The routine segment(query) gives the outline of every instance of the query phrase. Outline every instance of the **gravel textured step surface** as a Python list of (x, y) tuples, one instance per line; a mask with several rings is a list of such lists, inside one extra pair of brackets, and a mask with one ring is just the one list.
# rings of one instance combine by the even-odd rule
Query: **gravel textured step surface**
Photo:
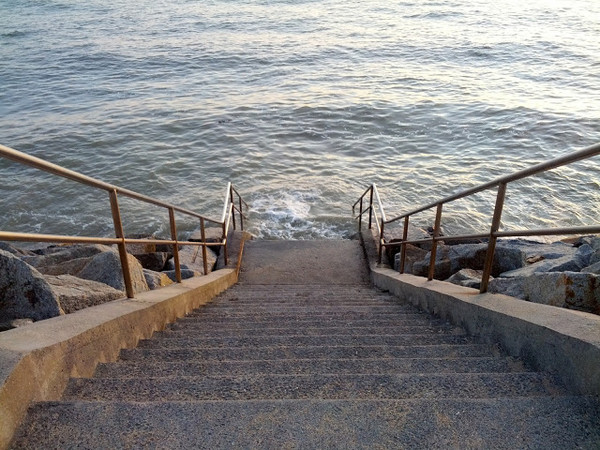
[(300, 400), (204, 402), (53, 402), (37, 404), (30, 412), (30, 419), (21, 429), (13, 445), (14, 449), (65, 448), (180, 448), (223, 449), (236, 448), (329, 448), (484, 449), (528, 449), (553, 450), (576, 449), (596, 450), (600, 444), (600, 435), (597, 419), (600, 412), (594, 402), (579, 397), (525, 397), (521, 398), (439, 400)]
[(120, 362), (100, 364), (93, 379), (70, 379), (62, 401), (34, 404), (12, 444), (14, 448), (475, 448), (600, 449), (600, 407), (597, 399), (571, 396), (547, 374), (535, 372), (494, 345), (485, 344), (465, 335), (464, 331), (417, 310), (406, 301), (370, 288), (362, 251), (356, 241), (248, 243), (248, 259), (242, 268), (241, 283), (132, 349), (122, 350)]

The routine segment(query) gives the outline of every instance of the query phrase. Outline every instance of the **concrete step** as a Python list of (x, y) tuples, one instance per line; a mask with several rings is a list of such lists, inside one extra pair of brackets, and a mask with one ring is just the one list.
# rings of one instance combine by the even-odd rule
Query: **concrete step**
[(495, 398), (557, 395), (561, 393), (545, 374), (528, 373), (483, 373), (437, 374), (364, 374), (257, 375), (233, 377), (229, 376), (204, 376), (188, 377), (176, 376), (134, 379), (128, 378), (72, 378), (63, 396), (63, 400), (128, 401), (170, 401), (288, 399), (408, 399), (427, 398), (431, 399), (450, 398)]
[(181, 321), (192, 320), (196, 320), (211, 321), (219, 319), (229, 319), (245, 321), (262, 320), (278, 321), (283, 320), (299, 320), (308, 319), (324, 321), (337, 320), (362, 320), (366, 319), (375, 320), (391, 320), (407, 318), (429, 317), (425, 314), (396, 311), (390, 312), (371, 312), (367, 311), (361, 312), (344, 311), (328, 312), (275, 312), (271, 313), (267, 311), (261, 312), (226, 312), (202, 311), (202, 312), (180, 319)]
[(519, 360), (507, 357), (471, 357), (467, 358), (438, 358), (422, 359), (412, 358), (380, 359), (307, 359), (236, 361), (173, 361), (165, 362), (155, 361), (121, 361), (117, 363), (109, 363), (99, 364), (95, 374), (95, 378), (120, 378), (216, 375), (224, 375), (239, 376), (257, 374), (350, 374), (440, 373), (456, 373), (525, 372), (523, 365)]
[(121, 359), (126, 360), (194, 361), (215, 360), (219, 361), (232, 360), (263, 360), (286, 359), (329, 359), (394, 358), (447, 358), (499, 356), (500, 352), (494, 347), (482, 344), (464, 344), (460, 345), (442, 344), (403, 346), (331, 346), (325, 344), (317, 346), (301, 347), (296, 346), (252, 347), (191, 349), (187, 348), (171, 349), (152, 349), (144, 348), (121, 350)]
[(274, 314), (298, 314), (309, 315), (334, 314), (338, 313), (343, 314), (355, 313), (362, 314), (383, 314), (387, 313), (391, 314), (404, 313), (415, 313), (415, 310), (393, 305), (365, 306), (361, 305), (353, 306), (322, 305), (306, 306), (279, 306), (257, 305), (250, 305), (243, 307), (230, 307), (222, 306), (218, 307), (208, 306), (190, 316), (203, 317), (207, 315), (225, 315), (238, 314), (251, 315)]
[(326, 335), (314, 336), (296, 336), (292, 335), (274, 336), (229, 336), (225, 337), (219, 336), (210, 337), (189, 335), (184, 337), (161, 338), (159, 337), (140, 341), (137, 348), (176, 349), (228, 348), (243, 347), (260, 347), (295, 346), (301, 347), (310, 346), (318, 346), (326, 343), (331, 346), (398, 346), (444, 344), (464, 344), (471, 343), (472, 339), (464, 335), (436, 334), (430, 333), (428, 334), (389, 335), (343, 336)]
[(189, 328), (180, 329), (180, 327), (170, 328), (162, 332), (155, 332), (151, 339), (169, 339), (187, 336), (202, 337), (242, 337), (251, 336), (255, 337), (262, 336), (358, 336), (381, 335), (391, 336), (425, 334), (440, 334), (445, 333), (457, 335), (463, 335), (465, 331), (457, 327), (445, 326), (437, 326), (429, 324), (407, 326), (363, 327), (345, 326), (299, 327), (295, 324), (282, 329), (277, 323), (268, 328), (262, 326), (240, 328), (243, 324), (239, 327), (221, 329), (217, 327), (206, 329), (200, 327), (191, 334)]
[(56, 448), (201, 448), (207, 449), (230, 448), (471, 448), (564, 450), (573, 448), (596, 449), (600, 442), (600, 432), (596, 422), (600, 412), (597, 403), (590, 399), (575, 397), (529, 397), (519, 398), (442, 400), (325, 400), (132, 403), (122, 402), (47, 402), (34, 405), (26, 422), (13, 443), (13, 448), (25, 449)]
[(327, 319), (310, 317), (296, 318), (292, 316), (281, 317), (275, 322), (269, 317), (256, 317), (251, 321), (241, 321), (236, 318), (215, 318), (207, 320), (185, 317), (168, 326), (168, 330), (198, 330), (255, 330), (274, 327), (283, 328), (295, 328), (299, 329), (308, 328), (353, 327), (370, 327), (377, 328), (413, 326), (426, 326), (439, 323), (431, 320), (429, 316), (422, 314), (408, 315), (396, 319), (342, 318), (327, 317)]

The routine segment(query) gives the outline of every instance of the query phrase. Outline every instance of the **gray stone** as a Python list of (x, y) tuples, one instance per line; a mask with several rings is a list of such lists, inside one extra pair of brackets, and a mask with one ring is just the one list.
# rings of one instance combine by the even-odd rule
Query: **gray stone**
[[(413, 265), (417, 262), (423, 260), (428, 253), (427, 250), (418, 247), (411, 244), (406, 244), (406, 257), (405, 262), (404, 273), (413, 273)], [(394, 262), (394, 269), (399, 271), (400, 265), (401, 252), (399, 252), (395, 255)]]
[[(179, 250), (179, 256), (180, 264), (201, 274), (204, 274), (202, 251), (202, 247), (187, 245)], [(208, 273), (211, 273), (217, 260), (217, 255), (209, 248), (207, 248), (207, 253)]]
[(32, 252), (27, 250), (21, 249), (10, 244), (6, 242), (0, 242), (0, 250), (3, 250), (7, 252), (20, 257), (23, 256), (35, 256), (35, 253)]
[(15, 319), (28, 318), (36, 321), (53, 317), (63, 314), (59, 303), (59, 299), (52, 288), (38, 271), (14, 255), (0, 249), (0, 316), (4, 322)]
[(124, 297), (123, 292), (113, 288), (103, 283), (84, 279), (69, 275), (63, 275), (55, 276), (46, 274), (45, 278), (59, 298), (60, 305), (65, 313), (71, 313), (78, 310)]
[(480, 289), (483, 270), (463, 269), (454, 274), (449, 278), (445, 281), (455, 284), (476, 289)]
[[(464, 244), (452, 246), (439, 245), (436, 255), (435, 270), (435, 279), (445, 280), (460, 270), (467, 268), (475, 270), (483, 270), (487, 249), (487, 244)], [(520, 249), (509, 246), (501, 245), (497, 245), (492, 266), (492, 276), (497, 277), (500, 273), (523, 267), (526, 263), (526, 254)], [(430, 253), (421, 261), (413, 264), (413, 274), (421, 276), (426, 276), (428, 272)]]
[(545, 259), (530, 265), (515, 270), (504, 272), (500, 276), (505, 278), (518, 277), (527, 277), (536, 273), (547, 272), (560, 272), (567, 271), (578, 272), (589, 265), (593, 251), (592, 247), (586, 244), (578, 248), (573, 254), (553, 259)]
[(150, 253), (134, 254), (133, 256), (139, 261), (144, 269), (146, 269), (158, 272), (162, 271), (165, 267), (165, 265), (171, 254), (164, 252), (152, 252)]
[(149, 288), (152, 290), (174, 283), (173, 282), (166, 273), (158, 272), (147, 269), (143, 269), (144, 275)]
[[(193, 270), (185, 268), (181, 268), (181, 275), (182, 279), (186, 279), (201, 275), (203, 274), (196, 272)], [(161, 272), (170, 277), (168, 278), (174, 282), (176, 281), (176, 279), (175, 270), (170, 270), (169, 271), (165, 271)]]
[(39, 265), (35, 268), (45, 275), (71, 275), (76, 276), (92, 259), (92, 257), (87, 257), (83, 258), (78, 258), (71, 260), (65, 261), (55, 265)]
[(566, 272), (552, 272), (548, 273), (536, 273), (529, 277), (524, 279), (524, 290), (526, 299), (533, 302), (580, 310), (596, 314), (600, 314), (600, 277), (596, 275), (588, 273)]
[(526, 253), (526, 257), (530, 258), (538, 256), (546, 260), (551, 259), (555, 259), (567, 256), (572, 256), (578, 251), (572, 244), (561, 242), (546, 243), (521, 239), (503, 239), (498, 241), (498, 245), (505, 247), (510, 247), (517, 248)]
[(495, 278), (491, 280), (488, 286), (488, 292), (502, 294), (517, 298), (524, 300), (526, 297), (524, 290), (524, 277), (516, 277), (514, 278)]
[[(95, 256), (78, 275), (79, 277), (104, 283), (118, 290), (125, 291), (125, 287), (119, 254), (116, 250), (101, 253)], [(128, 260), (132, 281), (133, 289), (135, 293), (149, 290), (148, 285), (145, 279), (142, 266), (134, 256), (128, 254)]]
[(584, 273), (600, 274), (600, 261), (582, 269), (581, 272)]
[(91, 257), (103, 252), (111, 251), (112, 247), (96, 244), (91, 244), (87, 245), (69, 245), (49, 247), (43, 250), (43, 254), (34, 256), (25, 256), (21, 258), (29, 264), (35, 267), (44, 267), (55, 266), (75, 259)]

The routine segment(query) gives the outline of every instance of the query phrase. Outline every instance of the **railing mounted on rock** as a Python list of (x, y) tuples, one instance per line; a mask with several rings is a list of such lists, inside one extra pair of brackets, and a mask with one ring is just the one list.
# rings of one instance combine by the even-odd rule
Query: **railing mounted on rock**
[[(142, 194), (107, 183), (7, 147), (0, 144), (0, 156), (7, 159), (98, 189), (108, 192), (115, 233), (115, 238), (54, 235), (0, 231), (0, 241), (71, 243), (117, 245), (119, 252), (123, 276), (127, 297), (134, 298), (134, 293), (126, 249), (126, 244), (163, 244), (172, 245), (176, 282), (182, 282), (181, 269), (179, 258), (179, 246), (188, 245), (201, 247), (203, 252), (204, 274), (208, 273), (206, 248), (212, 246), (223, 247), (225, 265), (227, 264), (229, 227), (231, 222), (235, 231), (236, 227), (235, 212), (239, 215), (240, 230), (244, 230), (244, 212), (248, 205), (231, 183), (227, 184), (222, 216), (220, 220), (212, 219), (185, 208), (179, 207)], [(119, 195), (167, 209), (169, 216), (171, 239), (135, 239), (125, 237), (118, 200)], [(176, 212), (199, 219), (200, 225), (201, 241), (179, 241), (175, 216)], [(222, 237), (220, 242), (207, 242), (206, 235), (206, 222), (218, 225), (222, 228)]]
[[(486, 292), (491, 274), (497, 240), (501, 237), (513, 237), (592, 234), (600, 233), (600, 225), (543, 229), (499, 231), (507, 187), (509, 183), (579, 161), (600, 155), (600, 143), (575, 152), (571, 153), (531, 167), (447, 197), (393, 218), (387, 219), (376, 185), (369, 186), (352, 207), (354, 213), (358, 204), (358, 213), (355, 217), (358, 221), (359, 232), (362, 228), (363, 215), (367, 213), (370, 230), (374, 220), (377, 226), (378, 248), (378, 263), (382, 262), (383, 249), (387, 247), (401, 246), (399, 272), (404, 273), (406, 257), (406, 248), (407, 244), (432, 243), (432, 248), (430, 254), (428, 280), (434, 279), (437, 246), (440, 241), (450, 239), (454, 241), (478, 239), (487, 239), (488, 242), (480, 290), (481, 294)], [(460, 235), (441, 236), (442, 214), (443, 206), (447, 203), (473, 195), (497, 187), (496, 200), (489, 233)], [(436, 207), (435, 223), (432, 237), (427, 239), (408, 240), (409, 217)], [(403, 228), (403, 238), (398, 242), (388, 242), (385, 237), (385, 226), (404, 219)]]

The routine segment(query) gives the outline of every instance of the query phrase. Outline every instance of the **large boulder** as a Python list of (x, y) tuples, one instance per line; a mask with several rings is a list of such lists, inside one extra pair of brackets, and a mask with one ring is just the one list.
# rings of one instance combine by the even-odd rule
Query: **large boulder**
[(526, 278), (522, 277), (516, 277), (514, 278), (495, 278), (491, 280), (488, 286), (488, 292), (502, 294), (517, 298), (524, 300), (527, 298), (524, 291), (524, 283)]
[[(187, 279), (192, 278), (192, 277), (201, 275), (201, 273), (196, 272), (193, 270), (185, 268), (181, 268), (181, 278), (183, 279)], [(177, 281), (176, 280), (176, 271), (174, 270), (163, 271), (162, 273), (169, 277), (169, 279), (173, 282)]]
[(113, 247), (97, 244), (91, 244), (87, 245), (71, 245), (51, 246), (37, 251), (42, 253), (34, 256), (23, 256), (22, 259), (29, 264), (35, 267), (40, 271), (47, 270), (48, 267), (60, 265), (76, 259), (85, 258), (89, 258), (103, 252), (111, 251)]
[(483, 272), (482, 270), (465, 269), (461, 269), (446, 280), (448, 282), (470, 288), (480, 289)]
[(551, 272), (549, 273), (536, 273), (531, 276), (524, 279), (523, 287), (526, 299), (533, 302), (579, 310), (597, 314), (600, 314), (600, 276), (588, 273), (564, 272)]
[[(112, 250), (95, 255), (90, 262), (78, 273), (78, 277), (103, 283), (121, 291), (125, 291), (125, 285), (122, 273), (120, 258), (119, 254), (116, 250)], [(134, 256), (128, 254), (127, 256), (132, 280), (133, 289), (134, 293), (148, 291), (149, 288), (144, 275), (142, 266)]]
[[(439, 245), (436, 253), (435, 270), (435, 279), (444, 280), (450, 277), (461, 269), (483, 270), (487, 251), (487, 244), (463, 244), (450, 246), (444, 245)], [(526, 263), (526, 254), (520, 249), (501, 244), (496, 247), (492, 268), (492, 276), (496, 277), (501, 273), (523, 267)], [(430, 260), (430, 251), (423, 260), (413, 265), (413, 274), (421, 276), (427, 276)]]
[(46, 275), (45, 278), (59, 299), (60, 304), (64, 312), (68, 314), (87, 307), (96, 305), (124, 297), (123, 292), (113, 288), (103, 283), (84, 279), (69, 275), (60, 275), (58, 276)]
[(7, 252), (20, 257), (23, 256), (35, 256), (35, 253), (32, 252), (27, 250), (21, 249), (10, 244), (6, 242), (0, 242), (0, 250), (3, 250)]
[[(188, 269), (190, 269), (201, 274), (204, 274), (203, 256), (202, 247), (187, 245), (179, 250), (179, 260), (181, 265)], [(217, 255), (209, 248), (207, 248), (207, 257), (208, 273), (212, 272), (213, 269), (217, 260)]]
[(41, 273), (14, 255), (0, 249), (0, 316), (5, 323), (14, 319), (29, 318), (36, 321), (53, 317), (64, 314), (60, 306), (59, 299)]
[(547, 272), (563, 272), (567, 271), (574, 272), (578, 272), (589, 265), (594, 251), (590, 245), (584, 244), (578, 248), (571, 254), (552, 259), (543, 259), (521, 268), (505, 272), (499, 276), (507, 278), (516, 277), (528, 277), (536, 273)]
[(163, 270), (167, 261), (171, 256), (171, 254), (166, 252), (153, 252), (149, 253), (135, 254), (133, 256), (139, 261), (143, 268), (153, 271), (159, 272)]
[(81, 258), (77, 258), (72, 260), (65, 261), (54, 265), (39, 265), (36, 269), (45, 275), (52, 275), (56, 276), (61, 275), (70, 275), (77, 276), (80, 271), (92, 260), (92, 257), (85, 257)]
[[(406, 256), (405, 260), (404, 273), (413, 273), (413, 265), (417, 262), (422, 261), (429, 252), (426, 250), (411, 244), (406, 244)], [(401, 263), (401, 252), (395, 253), (394, 262), (394, 269), (399, 271)]]

